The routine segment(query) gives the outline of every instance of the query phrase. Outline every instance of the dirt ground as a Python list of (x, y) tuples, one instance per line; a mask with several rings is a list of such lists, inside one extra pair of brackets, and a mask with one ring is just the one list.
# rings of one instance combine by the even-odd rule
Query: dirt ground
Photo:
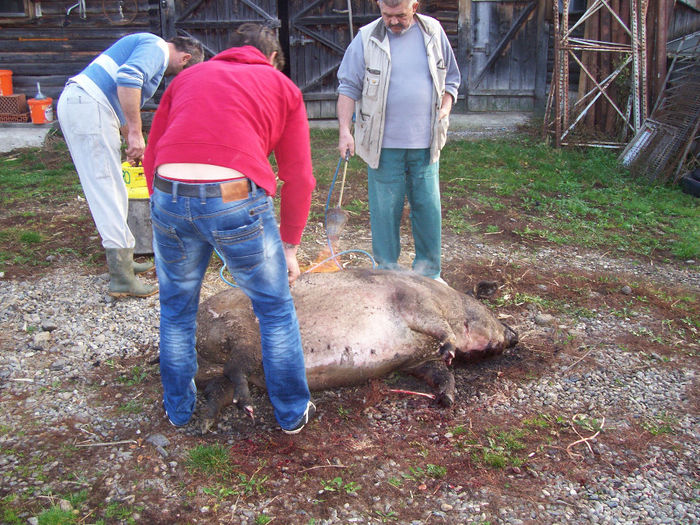
[[(583, 489), (595, 476), (630, 473), (644, 463), (649, 447), (678, 448), (687, 436), (671, 423), (671, 432), (659, 432), (641, 423), (611, 429), (573, 425), (567, 406), (554, 406), (517, 415), (488, 411), (489, 399), (503, 399), (569, 365), (583, 374), (598, 365), (587, 354), (600, 346), (624, 348), (630, 355), (657, 355), (663, 366), (698, 369), (700, 307), (696, 280), (686, 279), (688, 262), (667, 262), (664, 252), (644, 260), (529, 242), (511, 232), (524, 229), (528, 219), (508, 212), (483, 218), (487, 224), (500, 226), (498, 234), (458, 236), (445, 232), (443, 277), (453, 288), (470, 293), (481, 280), (495, 281), (498, 289), (486, 301), (520, 335), (520, 343), (500, 356), (484, 361), (456, 365), (457, 401), (452, 408), (439, 408), (428, 398), (396, 390), (430, 392), (430, 388), (400, 373), (359, 386), (314, 393), (319, 409), (318, 417), (299, 435), (288, 437), (275, 428), (264, 393), (254, 391), (261, 417), (256, 425), (229, 407), (214, 432), (200, 436), (195, 424), (182, 430), (172, 428), (162, 416), (156, 346), (141, 348), (136, 355), (115, 358), (113, 367), (96, 366), (93, 377), (76, 378), (76, 384), (85, 385), (94, 404), (116, 398), (144, 400), (145, 411), (133, 421), (134, 429), (149, 421), (148, 433), (167, 436), (166, 455), (140, 434), (128, 443), (91, 447), (88, 453), (76, 453), (76, 446), (91, 437), (75, 430), (80, 422), (67, 422), (58, 429), (23, 427), (21, 439), (12, 446), (12, 452), (30, 458), (37, 443), (51, 450), (57, 464), (47, 469), (46, 483), (64, 473), (82, 473), (96, 482), (77, 479), (52, 494), (89, 489), (75, 523), (207, 523), (343, 523), (343, 508), (364, 523), (498, 523), (498, 504), (513, 499), (540, 503), (545, 477), (562, 476)], [(19, 267), (7, 269), (4, 280), (29, 280), (60, 265), (69, 281), (72, 275), (106, 272), (99, 242), (88, 221), (85, 202), (49, 208), (38, 202), (37, 210), (55, 232), (51, 243), (73, 251), (43, 269)], [(199, 445), (224, 445), (234, 469), (197, 470), (187, 467), (187, 453)], [(353, 214), (343, 232), (340, 248), (370, 249), (369, 223), (364, 214)], [(449, 492), (489, 502), (470, 518), (450, 516), (451, 505), (442, 497)], [(6, 504), (5, 509), (18, 509), (24, 519), (59, 501), (59, 496), (25, 497)], [(603, 311), (615, 313), (620, 329), (590, 334), (576, 325)], [(311, 223), (299, 258), (310, 263), (324, 244), (322, 227)], [(136, 365), (147, 373), (138, 384), (128, 385), (119, 379)], [(700, 399), (696, 387), (678, 413), (698, 413)], [(517, 447), (495, 446), (498, 434), (517, 432)], [(347, 201), (366, 199), (364, 187), (352, 184), (346, 189)], [(25, 400), (5, 387), (0, 392), (4, 407)], [(623, 465), (610, 463), (598, 444), (627, 458)], [(636, 332), (623, 327), (631, 310), (644, 311), (636, 320)], [(410, 262), (410, 231), (406, 217), (404, 262)], [(12, 474), (31, 483), (39, 474), (30, 469)], [(121, 514), (106, 514), (108, 501), (118, 503)], [(540, 250), (552, 250), (558, 257), (534, 259)], [(117, 478), (127, 494), (115, 494), (111, 486)], [(324, 203), (326, 189), (318, 188), (314, 201)], [(361, 257), (345, 259), (351, 265), (368, 265)], [(0, 335), (2, 346), (10, 350), (15, 343)], [(554, 320), (533, 321), (541, 313), (551, 314)], [(130, 461), (117, 461), (122, 450), (129, 451)], [(467, 202), (446, 202), (444, 206), (465, 206)], [(524, 523), (543, 522), (521, 515)], [(120, 435), (131, 435), (128, 427), (118, 429)], [(605, 262), (594, 267), (589, 264), (593, 258)], [(487, 449), (502, 457), (486, 458)], [(7, 499), (12, 492), (5, 488), (0, 493)]]

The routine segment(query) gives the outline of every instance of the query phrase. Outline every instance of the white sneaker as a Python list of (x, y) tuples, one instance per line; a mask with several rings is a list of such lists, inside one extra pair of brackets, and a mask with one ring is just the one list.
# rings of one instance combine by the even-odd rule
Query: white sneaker
[(309, 401), (305, 412), (300, 420), (294, 428), (289, 430), (283, 429), (281, 430), (286, 434), (292, 435), (299, 433), (314, 415), (316, 410), (316, 408), (313, 402)]
[(438, 277), (434, 279), (435, 281), (446, 285), (449, 286), (441, 277)]

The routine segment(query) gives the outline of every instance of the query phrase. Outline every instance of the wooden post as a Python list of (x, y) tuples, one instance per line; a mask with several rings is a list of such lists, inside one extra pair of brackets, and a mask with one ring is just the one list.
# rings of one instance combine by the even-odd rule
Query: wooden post
[(667, 46), (669, 25), (673, 11), (674, 0), (659, 0), (656, 29), (655, 54), (653, 77), (650, 83), (652, 94), (651, 99), (654, 103), (664, 90), (664, 82), (667, 72)]
[(174, 0), (160, 0), (159, 3), (161, 30), (161, 35), (165, 40), (169, 40), (177, 36), (175, 25), (175, 5)]
[(539, 0), (537, 8), (537, 27), (536, 34), (538, 35), (537, 40), (535, 87), (534, 93), (535, 97), (535, 108), (539, 110), (544, 110), (547, 75), (548, 30), (545, 30), (545, 15), (547, 7), (547, 0)]
[(472, 0), (459, 0), (458, 7), (458, 40), (457, 61), (461, 74), (461, 83), (460, 90), (464, 96), (464, 106), (461, 108), (464, 112), (469, 110), (469, 68), (471, 52), (472, 30), (471, 32), (472, 22)]

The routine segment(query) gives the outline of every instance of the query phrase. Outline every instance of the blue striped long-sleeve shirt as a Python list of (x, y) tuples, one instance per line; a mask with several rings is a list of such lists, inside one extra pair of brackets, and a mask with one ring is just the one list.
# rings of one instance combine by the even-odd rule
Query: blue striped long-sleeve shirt
[(81, 78), (86, 77), (102, 91), (119, 118), (121, 125), (125, 124), (125, 118), (117, 97), (117, 87), (121, 86), (141, 89), (141, 106), (152, 97), (161, 81), (168, 65), (169, 53), (167, 44), (162, 38), (150, 33), (137, 33), (123, 37), (94, 59), (74, 80), (80, 83)]

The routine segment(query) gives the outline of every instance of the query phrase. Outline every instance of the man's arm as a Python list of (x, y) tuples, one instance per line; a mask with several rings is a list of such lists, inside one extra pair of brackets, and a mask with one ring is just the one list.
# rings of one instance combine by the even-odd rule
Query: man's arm
[(358, 33), (347, 48), (338, 70), (337, 78), (339, 82), (337, 108), (337, 114), (339, 125), (339, 140), (338, 149), (340, 157), (345, 158), (349, 150), (351, 156), (355, 154), (355, 145), (351, 129), (352, 123), (352, 118), (355, 108), (355, 101), (361, 99), (365, 70), (364, 53), (362, 45), (362, 36)]
[(454, 53), (444, 29), (441, 28), (441, 42), (446, 69), (445, 89), (445, 93), (442, 98), (439, 115), (441, 119), (449, 115), (453, 105), (457, 101), (458, 91), (461, 81), (461, 76)]
[(287, 104), (290, 109), (287, 114), (285, 127), (278, 142), (273, 148), (278, 167), (278, 177), (283, 183), (280, 193), (280, 234), (282, 238), (290, 285), (299, 276), (300, 272), (296, 255), (303, 231), (307, 221), (311, 202), (311, 195), (315, 185), (312, 168), (308, 120), (302, 95), (296, 87), (290, 87), (293, 91)]
[(355, 147), (354, 140), (351, 129), (352, 121), (352, 116), (354, 112), (355, 102), (352, 98), (339, 93), (337, 104), (337, 114), (339, 125), (339, 137), (338, 150), (341, 157), (345, 158), (348, 151), (351, 157), (355, 152)]
[(135, 165), (141, 160), (145, 149), (145, 142), (142, 130), (141, 111), (141, 89), (121, 86), (117, 86), (117, 91), (118, 99), (126, 120), (126, 124), (127, 132), (125, 137), (127, 142), (127, 147), (126, 151), (127, 161)]

